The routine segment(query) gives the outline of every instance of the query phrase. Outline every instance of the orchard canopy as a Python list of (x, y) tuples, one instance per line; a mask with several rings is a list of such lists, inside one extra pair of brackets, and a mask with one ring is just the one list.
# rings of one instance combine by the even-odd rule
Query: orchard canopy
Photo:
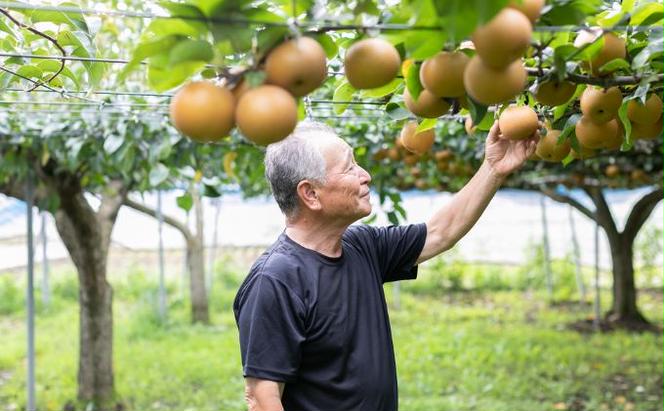
[[(19, 195), (26, 175), (35, 170), (39, 183), (37, 200), (42, 207), (57, 211), (65, 191), (39, 189), (54, 183), (101, 196), (116, 186), (122, 196), (163, 187), (183, 190), (177, 204), (188, 211), (193, 205), (191, 186), (208, 196), (219, 196), (224, 185), (235, 184), (248, 196), (267, 192), (261, 161), (263, 146), (286, 136), (300, 120), (310, 119), (330, 123), (354, 149), (357, 161), (371, 172), (374, 186), (391, 222), (403, 219), (400, 192), (409, 189), (455, 191), (461, 188), (481, 163), (485, 133), (498, 118), (504, 138), (521, 139), (539, 127), (542, 137), (535, 156), (505, 184), (511, 187), (541, 191), (558, 200), (568, 202), (602, 226), (618, 250), (630, 244), (662, 193), (662, 3), (648, 0), (603, 1), (593, 0), (308, 1), (304, 0), (274, 1), (201, 0), (147, 2), (115, 0), (32, 4), (0, 1), (1, 158), (0, 181), (2, 192)], [(621, 232), (605, 206), (601, 189), (653, 186)], [(568, 194), (571, 187), (584, 188), (597, 207), (594, 212)]]

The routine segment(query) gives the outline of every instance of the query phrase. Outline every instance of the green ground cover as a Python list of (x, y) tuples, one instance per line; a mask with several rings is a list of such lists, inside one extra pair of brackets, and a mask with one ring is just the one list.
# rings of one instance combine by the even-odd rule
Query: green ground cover
[[(445, 265), (433, 264), (421, 271), (421, 279), (401, 285), (397, 309), (393, 286), (387, 286), (399, 374), (401, 411), (453, 411), (626, 410), (653, 411), (662, 409), (662, 335), (615, 332), (607, 334), (582, 334), (566, 329), (565, 324), (589, 317), (591, 305), (570, 303), (563, 279), (557, 282), (557, 304), (548, 303), (546, 293), (530, 284), (522, 269), (512, 270), (499, 266), (482, 269), (458, 262)], [(158, 320), (154, 312), (155, 275), (137, 271), (110, 278), (115, 290), (114, 309), (114, 345), (116, 390), (125, 410), (245, 410), (236, 330), (231, 311), (232, 300), (242, 275), (219, 270), (211, 299), (212, 327), (188, 325), (188, 307), (174, 283), (169, 287), (169, 318), (165, 325)], [(50, 308), (38, 307), (37, 328), (37, 390), (39, 410), (86, 409), (75, 402), (78, 331), (75, 273), (68, 271), (54, 274), (54, 299)], [(0, 411), (22, 409), (25, 405), (25, 334), (22, 284), (7, 276), (0, 276)], [(640, 293), (640, 307), (649, 319), (662, 326), (662, 291), (658, 289)], [(461, 283), (453, 283), (459, 270), (466, 272)], [(608, 295), (603, 295), (603, 303), (608, 304)]]

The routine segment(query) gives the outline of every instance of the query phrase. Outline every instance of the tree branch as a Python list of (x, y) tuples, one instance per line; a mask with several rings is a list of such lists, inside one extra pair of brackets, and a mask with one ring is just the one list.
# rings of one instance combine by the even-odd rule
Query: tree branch
[(557, 193), (553, 190), (548, 188), (541, 187), (540, 190), (541, 192), (550, 198), (558, 202), (565, 203), (570, 205), (579, 211), (591, 220), (595, 221), (595, 214), (590, 210), (586, 207), (570, 196), (562, 194)]
[(101, 231), (102, 241), (104, 241), (104, 249), (107, 249), (110, 244), (110, 238), (113, 226), (116, 220), (119, 210), (127, 196), (129, 190), (129, 186), (120, 180), (113, 180), (108, 185), (105, 191), (102, 195), (101, 204), (97, 213), (97, 219), (101, 227)]
[[(583, 84), (596, 85), (606, 87), (632, 85), (638, 85), (645, 78), (650, 78), (652, 82), (662, 82), (664, 79), (664, 74), (660, 73), (655, 75), (643, 76), (635, 75), (631, 76), (599, 77), (593, 77), (571, 73), (567, 73), (565, 79), (570, 82), (577, 84)], [(543, 78), (547, 77), (554, 69), (550, 69), (541, 73), (538, 68), (526, 68), (528, 75)]]
[[(162, 214), (163, 220), (165, 223), (180, 231), (185, 238), (187, 242), (191, 241), (193, 238), (193, 234), (185, 224), (170, 216)], [(157, 218), (157, 211), (143, 204), (137, 202), (127, 197), (124, 201), (124, 205), (125, 205), (135, 210), (156, 218)]]
[[(21, 22), (16, 19), (10, 14), (8, 10), (0, 8), (0, 12), (9, 18), (12, 22), (20, 27), (25, 29), (37, 35), (46, 39), (55, 45), (60, 51), (65, 58), (67, 54), (64, 48), (60, 45), (56, 39), (49, 35), (43, 32), (25, 24)], [(47, 83), (51, 82), (55, 78), (64, 70), (65, 64), (65, 60), (61, 58), (61, 65), (57, 72), (50, 77), (46, 82)], [(45, 83), (39, 82), (32, 87), (28, 92), (34, 90)]]
[(616, 235), (620, 235), (615, 224), (612, 214), (600, 187), (584, 187), (583, 189), (592, 200), (596, 207), (596, 220), (605, 230), (609, 236)]
[(632, 209), (629, 215), (623, 232), (629, 242), (633, 241), (643, 225), (646, 221), (655, 207), (663, 198), (664, 194), (664, 190), (660, 187), (643, 196), (641, 199), (639, 199)]

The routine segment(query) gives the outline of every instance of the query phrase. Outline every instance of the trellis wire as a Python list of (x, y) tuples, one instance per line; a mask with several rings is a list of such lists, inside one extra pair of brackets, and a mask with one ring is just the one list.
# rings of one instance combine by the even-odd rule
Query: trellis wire
[(21, 78), (34, 84), (39, 84), (39, 86), (43, 87), (53, 92), (58, 93), (64, 97), (71, 97), (86, 101), (96, 102), (95, 100), (84, 97), (72, 95), (71, 96), (67, 94), (66, 90), (58, 90), (46, 84), (38, 82), (34, 80), (4, 67), (0, 66), (0, 70), (13, 75), (17, 77)]
[[(73, 91), (69, 90), (65, 93), (72, 94), (84, 94), (107, 95), (125, 96), (148, 97), (171, 97), (175, 94), (171, 93), (161, 93), (145, 92), (141, 91), (139, 92), (123, 91), (101, 90), (77, 91)], [(46, 89), (37, 89), (30, 92), (31, 93), (39, 92), (46, 93), (51, 93), (60, 94), (59, 90), (54, 91)], [(2, 91), (17, 92), (26, 92), (28, 91), (20, 88), (6, 88)]]
[[(13, 10), (30, 10), (53, 11), (76, 14), (110, 16), (150, 19), (175, 19), (222, 23), (232, 25), (260, 25), (276, 27), (292, 27), (288, 22), (277, 22), (262, 20), (255, 20), (235, 18), (205, 17), (170, 15), (162, 15), (146, 12), (135, 12), (115, 10), (100, 10), (63, 6), (41, 6), (7, 2), (0, 2), (0, 7)], [(327, 25), (323, 22), (296, 21), (298, 27), (316, 29), (320, 31), (368, 30), (397, 31), (441, 31), (445, 28), (438, 26), (430, 26), (398, 24), (355, 25), (347, 24)], [(537, 26), (533, 29), (540, 32), (553, 32), (576, 31), (590, 28), (582, 26)], [(663, 31), (661, 26), (613, 26), (612, 31)]]
[(74, 102), (60, 101), (16, 101), (0, 100), (0, 105), (45, 105), (68, 106), (84, 106), (95, 107), (97, 106), (101, 108), (106, 107), (168, 107), (168, 104), (148, 103), (108, 103), (104, 102), (96, 103)]

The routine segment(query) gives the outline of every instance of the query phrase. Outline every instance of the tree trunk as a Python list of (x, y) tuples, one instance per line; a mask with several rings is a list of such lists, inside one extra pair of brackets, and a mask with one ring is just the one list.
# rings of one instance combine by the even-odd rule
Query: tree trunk
[(612, 293), (613, 297), (611, 309), (607, 312), (606, 317), (609, 321), (623, 324), (627, 326), (637, 326), (641, 324), (649, 324), (639, 311), (637, 305), (637, 294), (634, 277), (633, 256), (633, 242), (629, 242), (624, 233), (617, 236), (610, 236), (609, 240), (612, 258), (613, 267), (612, 271), (613, 279)]
[(205, 324), (209, 324), (209, 315), (207, 293), (205, 283), (204, 237), (203, 205), (198, 193), (193, 193), (194, 206), (196, 217), (196, 232), (194, 236), (187, 241), (187, 252), (189, 265), (190, 279), (192, 322), (200, 322)]
[(57, 187), (61, 200), (61, 207), (55, 214), (55, 222), (64, 243), (78, 271), (80, 315), (78, 386), (78, 398), (84, 401), (93, 402), (103, 409), (109, 406), (114, 394), (114, 381), (112, 357), (113, 343), (112, 289), (106, 278), (107, 262), (111, 231), (126, 192), (121, 185), (112, 183), (108, 186), (116, 189), (103, 198), (99, 211), (95, 212), (90, 206), (81, 191), (65, 185)]
[(618, 229), (601, 187), (582, 187), (596, 207), (595, 213), (570, 196), (558, 193), (549, 189), (541, 189), (545, 194), (557, 201), (569, 204), (600, 225), (606, 234), (610, 245), (613, 265), (612, 304), (611, 308), (606, 314), (606, 320), (614, 324), (624, 328), (640, 330), (653, 328), (652, 326), (639, 311), (637, 305), (637, 295), (634, 276), (633, 257), (633, 247), (636, 236), (657, 204), (662, 200), (664, 193), (662, 187), (657, 187), (639, 199), (630, 211), (622, 233)]

